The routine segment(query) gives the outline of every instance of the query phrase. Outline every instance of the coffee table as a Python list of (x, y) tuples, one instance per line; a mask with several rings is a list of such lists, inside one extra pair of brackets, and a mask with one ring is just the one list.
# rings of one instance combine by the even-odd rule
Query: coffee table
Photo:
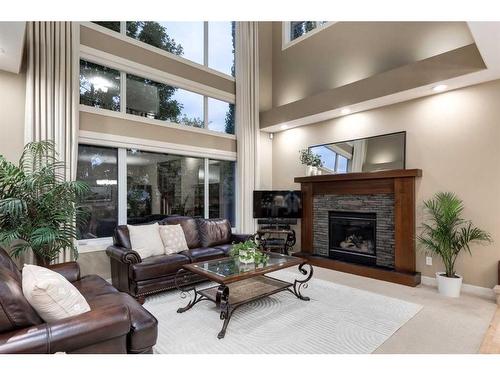
[[(178, 314), (186, 312), (199, 302), (206, 300), (213, 301), (220, 310), (220, 318), (223, 322), (222, 328), (218, 335), (219, 339), (223, 338), (232, 315), (237, 308), (252, 301), (284, 291), (292, 292), (299, 300), (309, 301), (309, 297), (302, 296), (301, 290), (307, 288), (307, 283), (313, 275), (313, 268), (306, 260), (296, 257), (273, 253), (269, 253), (269, 259), (266, 263), (258, 265), (240, 263), (237, 257), (231, 257), (223, 258), (184, 265), (183, 269), (179, 270), (176, 276), (176, 284), (181, 293), (182, 298), (190, 297), (189, 303), (184, 307), (177, 309)], [(195, 286), (182, 287), (182, 278), (187, 277), (187, 271), (200, 275), (220, 285), (197, 290)], [(268, 273), (298, 265), (299, 272), (306, 277), (301, 280), (290, 282), (265, 275)]]

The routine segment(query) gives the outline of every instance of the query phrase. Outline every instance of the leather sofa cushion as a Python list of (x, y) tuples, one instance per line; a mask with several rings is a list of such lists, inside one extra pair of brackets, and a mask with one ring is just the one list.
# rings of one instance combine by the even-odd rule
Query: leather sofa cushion
[(201, 242), (203, 247), (210, 247), (218, 245), (226, 244), (231, 242), (231, 225), (227, 219), (199, 219), (198, 224), (200, 235)]
[(87, 301), (98, 296), (103, 295), (115, 293), (119, 293), (117, 289), (113, 286), (100, 277), (96, 275), (87, 275), (72, 283), (80, 292), (84, 296)]
[(184, 233), (189, 250), (190, 249), (201, 247), (200, 237), (198, 227), (197, 220), (191, 217), (181, 216), (173, 216), (165, 219), (160, 222), (160, 224), (173, 225), (180, 224), (184, 232)]
[(188, 257), (179, 253), (180, 254), (175, 254), (155, 256), (144, 259), (141, 263), (131, 265), (132, 279), (136, 281), (145, 280), (162, 277), (171, 274), (175, 274), (183, 265), (191, 262)]
[(192, 262), (199, 262), (218, 258), (225, 257), (225, 253), (222, 249), (206, 247), (202, 247), (204, 248), (199, 248), (187, 250), (179, 253), (180, 254), (188, 256)]
[(229, 255), (229, 253), (233, 246), (232, 244), (225, 244), (221, 245), (217, 245), (216, 247), (217, 249), (221, 249), (228, 257)]
[(43, 324), (42, 320), (24, 297), (21, 284), (17, 280), (15, 275), (7, 269), (0, 266), (0, 333), (34, 325)]
[(114, 245), (122, 247), (128, 250), (132, 249), (132, 248), (130, 240), (129, 231), (127, 225), (118, 225), (115, 230), (113, 240), (114, 238)]
[(124, 305), (128, 307), (130, 315), (131, 326), (132, 326), (128, 344), (129, 352), (136, 353), (140, 353), (155, 345), (157, 338), (157, 322), (156, 318), (140, 305), (134, 298), (127, 294), (108, 288), (109, 293), (95, 293), (92, 288), (103, 286), (108, 283), (96, 275), (82, 277), (78, 282), (73, 283), (85, 297), (92, 310), (109, 306)]

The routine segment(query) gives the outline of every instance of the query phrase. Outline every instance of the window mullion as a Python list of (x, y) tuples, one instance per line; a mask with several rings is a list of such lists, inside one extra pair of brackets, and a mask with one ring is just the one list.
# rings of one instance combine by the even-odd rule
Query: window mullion
[(208, 33), (209, 33), (208, 28), (208, 23), (206, 20), (204, 23), (204, 49), (203, 53), (204, 59), (204, 66), (206, 66), (208, 67)]
[(207, 220), (209, 217), (209, 166), (209, 160), (208, 158), (204, 158), (204, 216)]
[(208, 129), (208, 110), (209, 112), (208, 103), (208, 98), (209, 97), (205, 96), (203, 98), (203, 106), (204, 124), (204, 128), (207, 129)]
[(126, 35), (126, 22), (128, 21), (120, 21), (120, 33)]
[(126, 91), (126, 84), (127, 86), (126, 73), (122, 71), (120, 73), (120, 112), (122, 113), (126, 113), (127, 111), (127, 105), (126, 100), (127, 102)]
[(118, 224), (123, 225), (127, 224), (127, 150), (124, 148), (119, 148), (118, 151)]

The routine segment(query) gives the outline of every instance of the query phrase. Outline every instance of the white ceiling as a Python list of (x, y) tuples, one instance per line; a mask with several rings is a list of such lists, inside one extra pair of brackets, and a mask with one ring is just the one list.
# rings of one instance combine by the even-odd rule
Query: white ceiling
[(20, 72), (23, 57), (26, 22), (0, 22), (0, 70), (11, 72), (16, 74)]
[[(355, 104), (349, 106), (350, 114), (364, 111), (397, 103), (406, 101), (417, 98), (437, 94), (431, 89), (437, 84), (443, 84), (447, 85), (447, 91), (477, 84), (489, 81), (500, 79), (500, 22), (468, 22), (469, 28), (482, 57), (487, 69), (428, 85), (373, 99)], [(320, 113), (295, 120), (291, 122), (280, 124), (263, 129), (262, 130), (266, 132), (277, 132), (300, 126), (308, 125), (327, 120), (343, 116), (342, 107), (331, 111)]]

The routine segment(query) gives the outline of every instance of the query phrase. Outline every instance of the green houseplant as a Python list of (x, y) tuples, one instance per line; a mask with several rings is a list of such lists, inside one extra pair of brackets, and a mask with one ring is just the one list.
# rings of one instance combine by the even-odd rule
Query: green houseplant
[(65, 163), (57, 160), (54, 143), (49, 141), (27, 143), (17, 166), (13, 164), (0, 155), (0, 244), (10, 248), (12, 256), (18, 256), (22, 253), (31, 249), (38, 264), (45, 265), (56, 259), (62, 249), (71, 249), (77, 256), (75, 242), (77, 235), (76, 224), (80, 221), (84, 222), (87, 216), (86, 212), (78, 205), (79, 200), (90, 190), (86, 183), (78, 181), (66, 181), (64, 177)]
[(258, 246), (255, 242), (251, 240), (247, 240), (247, 241), (240, 243), (233, 244), (233, 246), (230, 251), (230, 255), (238, 258), (241, 263), (248, 264), (252, 263), (259, 264), (265, 264), (269, 258), (269, 256), (258, 250)]
[(444, 295), (452, 297), (459, 297), (462, 281), (462, 277), (456, 274), (455, 267), (455, 263), (460, 253), (465, 250), (472, 255), (470, 245), (474, 243), (491, 243), (491, 237), (488, 233), (474, 226), (471, 221), (462, 218), (464, 207), (463, 201), (454, 194), (449, 192), (439, 192), (432, 198), (423, 203), (427, 221), (422, 224), (422, 231), (418, 238), (419, 243), (424, 247), (427, 253), (433, 254), (439, 256), (442, 260), (445, 268), (445, 272), (436, 272), (439, 292)]
[(318, 174), (318, 168), (323, 166), (323, 164), (320, 156), (312, 152), (311, 149), (307, 148), (299, 151), (300, 159), (301, 164), (305, 165), (307, 167), (306, 172), (307, 175), (314, 175)]

